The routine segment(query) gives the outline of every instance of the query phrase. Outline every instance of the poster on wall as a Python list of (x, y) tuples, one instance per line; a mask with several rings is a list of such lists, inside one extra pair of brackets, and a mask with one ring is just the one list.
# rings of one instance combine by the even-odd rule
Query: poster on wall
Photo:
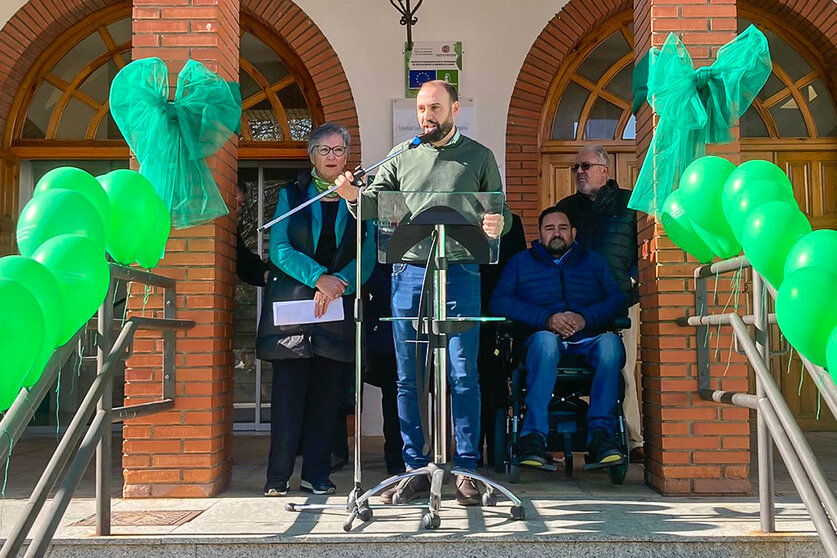
[(459, 92), (462, 67), (462, 41), (418, 41), (413, 43), (412, 50), (408, 49), (405, 43), (405, 96), (409, 98), (415, 97), (422, 83), (433, 80), (440, 79), (447, 81)]
[[(415, 99), (394, 99), (392, 106), (392, 136), (393, 146), (423, 133), (417, 121)], [(459, 98), (461, 108), (455, 124), (459, 131), (469, 137), (475, 137), (475, 114), (473, 98)]]

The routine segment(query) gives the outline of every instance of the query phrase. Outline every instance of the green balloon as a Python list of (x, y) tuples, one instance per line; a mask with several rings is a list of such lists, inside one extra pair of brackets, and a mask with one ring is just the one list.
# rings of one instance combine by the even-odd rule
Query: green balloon
[(661, 218), (662, 223), (666, 233), (673, 242), (684, 251), (696, 258), (700, 263), (708, 263), (716, 256), (712, 251), (696, 234), (680, 202), (679, 190), (675, 190), (669, 194), (664, 203)]
[(111, 218), (107, 233), (107, 251), (116, 262), (125, 265), (133, 263), (141, 246), (146, 242), (156, 223), (158, 207), (157, 203), (158, 197), (151, 183), (139, 173), (126, 169), (119, 169), (97, 178), (103, 187), (110, 201), (111, 209)]
[(789, 203), (782, 201), (771, 201), (762, 204), (751, 211), (742, 228), (741, 241), (745, 254), (752, 265), (771, 285), (778, 289), (783, 282), (785, 262), (792, 247), (803, 236), (811, 232), (812, 228), (807, 218), (799, 209), (795, 202)]
[(776, 183), (782, 186), (793, 195), (793, 187), (788, 177), (782, 169), (773, 163), (765, 160), (752, 160), (743, 163), (733, 170), (728, 177), (724, 186), (724, 196), (734, 200), (741, 189), (750, 183), (762, 180), (768, 180)]
[(18, 220), (16, 235), (19, 251), (23, 256), (30, 256), (46, 241), (56, 236), (66, 234), (75, 234), (87, 238), (104, 251), (105, 243), (105, 233), (100, 216), (93, 205), (82, 195), (68, 189), (51, 189), (31, 199), (24, 208)]
[(105, 299), (110, 279), (109, 268), (104, 254), (87, 239), (77, 235), (60, 235), (44, 243), (36, 252), (33, 257), (51, 271), (59, 284), (64, 306), (64, 318), (59, 335), (59, 340), (69, 339), (90, 319)]
[(831, 376), (831, 378), (837, 385), (837, 327), (831, 332), (831, 333), (827, 341), (826, 354), (826, 358), (827, 368)]
[(47, 172), (38, 182), (33, 193), (33, 197), (53, 189), (66, 189), (75, 191), (85, 197), (96, 209), (106, 231), (110, 220), (110, 204), (107, 195), (101, 185), (92, 175), (81, 169), (73, 167), (60, 167)]
[(685, 169), (681, 177), (679, 189), (681, 202), (696, 233), (713, 252), (724, 259), (737, 255), (741, 249), (722, 211), (722, 191), (727, 178), (735, 168), (734, 164), (724, 158), (713, 156), (706, 156), (695, 160)]
[(139, 249), (136, 255), (136, 260), (139, 265), (146, 269), (153, 269), (157, 264), (163, 255), (164, 251), (171, 229), (171, 216), (167, 207), (161, 199), (157, 197), (158, 202), (157, 207), (157, 218), (153, 229), (147, 240)]
[(741, 243), (742, 231), (745, 222), (751, 212), (762, 204), (768, 202), (778, 201), (798, 207), (792, 192), (784, 185), (769, 179), (762, 179), (744, 183), (741, 187), (728, 187), (731, 183), (730, 179), (726, 182), (722, 201), (723, 211), (736, 239)]
[(21, 387), (23, 380), (29, 373), (44, 343), (44, 316), (38, 303), (34, 296), (18, 282), (8, 279), (0, 279), (0, 358), (3, 364), (0, 368), (0, 410), (7, 410), (14, 401)]
[(801, 354), (817, 365), (826, 366), (826, 347), (829, 336), (837, 325), (837, 305), (834, 300), (837, 289), (837, 275), (827, 270), (814, 267), (806, 267), (785, 275), (784, 281), (779, 288), (776, 303), (777, 320), (781, 330), (791, 345)]
[(23, 380), (23, 387), (29, 387), (35, 384), (40, 377), (56, 346), (64, 345), (70, 339), (60, 339), (59, 335), (63, 321), (64, 304), (61, 295), (59, 283), (48, 269), (34, 259), (22, 256), (13, 255), (0, 258), (0, 278), (15, 281), (26, 288), (34, 297), (38, 303), (44, 318), (44, 337), (43, 346), (27, 376)]
[(837, 275), (837, 231), (826, 229), (821, 229), (810, 233), (799, 239), (791, 249), (785, 261), (784, 272), (786, 276), (795, 271), (807, 267), (817, 267), (829, 270)]

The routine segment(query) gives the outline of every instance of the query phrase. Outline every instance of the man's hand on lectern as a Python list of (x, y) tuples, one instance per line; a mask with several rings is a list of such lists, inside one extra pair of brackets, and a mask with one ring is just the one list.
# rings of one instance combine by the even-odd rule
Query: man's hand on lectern
[(486, 214), (483, 219), (483, 229), (486, 235), (492, 238), (497, 238), (501, 236), (504, 224), (504, 218), (502, 214)]
[(350, 171), (345, 171), (344, 175), (339, 175), (335, 183), (338, 187), (337, 194), (348, 202), (353, 203), (357, 201), (358, 197), (358, 188), (353, 185), (354, 177)]

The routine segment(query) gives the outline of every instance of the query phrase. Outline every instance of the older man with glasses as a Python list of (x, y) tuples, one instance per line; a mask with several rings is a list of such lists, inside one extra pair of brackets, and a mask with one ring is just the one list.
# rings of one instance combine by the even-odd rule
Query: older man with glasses
[(609, 159), (607, 151), (601, 145), (588, 145), (580, 150), (572, 167), (577, 192), (559, 201), (555, 206), (569, 215), (577, 230), (577, 242), (586, 249), (595, 251), (604, 257), (627, 299), (627, 314), (631, 321), (631, 328), (622, 332), (626, 355), (626, 363), (622, 373), (625, 383), (625, 397), (623, 404), (629, 437), (631, 462), (644, 462), (642, 430), (635, 372), (639, 322), (636, 213), (627, 206), (631, 192), (619, 187), (616, 180), (609, 178)]

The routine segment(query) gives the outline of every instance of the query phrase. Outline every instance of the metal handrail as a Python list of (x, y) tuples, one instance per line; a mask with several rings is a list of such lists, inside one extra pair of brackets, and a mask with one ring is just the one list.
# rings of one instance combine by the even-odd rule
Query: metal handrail
[[(96, 466), (96, 535), (110, 535), (110, 520), (112, 423), (169, 409), (174, 406), (175, 388), (175, 331), (195, 327), (193, 320), (175, 320), (175, 280), (111, 263), (111, 279), (105, 301), (98, 311), (97, 374), (37, 484), (14, 528), (0, 550), (0, 558), (17, 556), (45, 503), (49, 493), (57, 484), (62, 472), (66, 472), (51, 505), (47, 520), (36, 526), (25, 557), (43, 556), (47, 552), (53, 536), (95, 451), (97, 455)], [(130, 353), (135, 332), (142, 329), (163, 331), (163, 375), (161, 399), (134, 406), (112, 408), (112, 378)], [(85, 325), (70, 342), (56, 351), (41, 378), (31, 389), (22, 391), (0, 424), (0, 431), (9, 434), (0, 439), (0, 456), (7, 456), (57, 377), (60, 365), (68, 358), (87, 325)], [(113, 343), (113, 293), (119, 280), (138, 282), (163, 288), (164, 294), (163, 318), (130, 317), (124, 325)], [(87, 426), (92, 415), (94, 420)]]
[[(816, 458), (770, 372), (769, 326), (776, 323), (775, 314), (767, 314), (765, 303), (766, 292), (775, 300), (776, 290), (766, 283), (757, 271), (753, 270), (753, 315), (727, 314), (708, 314), (706, 281), (713, 275), (751, 267), (745, 256), (698, 267), (695, 271), (695, 316), (678, 319), (679, 325), (696, 327), (699, 340), (706, 337), (710, 325), (728, 325), (732, 327), (735, 339), (755, 372), (756, 394), (729, 392), (711, 388), (709, 344), (697, 343), (699, 393), (702, 399), (757, 410), (759, 494), (761, 526), (763, 532), (775, 532), (775, 512), (772, 450), (774, 442), (807, 509), (828, 555), (837, 558), (837, 499), (831, 490)], [(837, 389), (832, 382), (822, 380), (828, 374), (802, 357), (805, 368), (820, 388), (829, 409), (837, 416)], [(751, 337), (747, 325), (755, 325), (755, 341)]]

